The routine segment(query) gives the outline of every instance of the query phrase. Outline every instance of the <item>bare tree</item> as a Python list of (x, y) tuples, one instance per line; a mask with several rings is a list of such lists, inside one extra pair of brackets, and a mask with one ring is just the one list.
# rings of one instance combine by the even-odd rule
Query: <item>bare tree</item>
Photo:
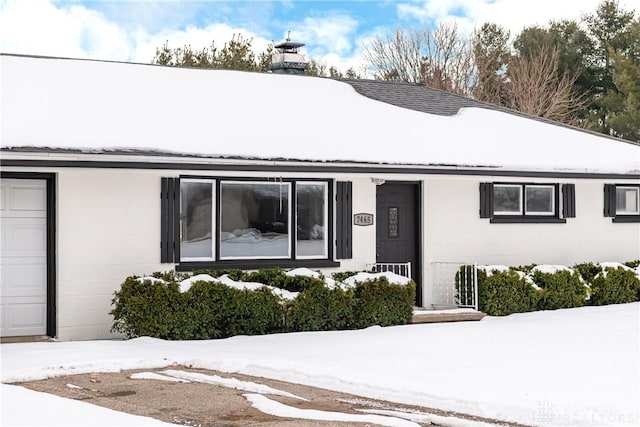
[(392, 81), (402, 81), (416, 83), (421, 82), (421, 71), (423, 42), (421, 33), (417, 31), (406, 31), (398, 28), (393, 35), (387, 35), (384, 39), (377, 35), (374, 40), (369, 43), (365, 44), (364, 55), (365, 60), (369, 62), (376, 79)]
[(396, 30), (393, 35), (387, 35), (384, 39), (379, 36), (365, 46), (364, 57), (369, 64), (375, 78), (383, 80), (402, 81), (424, 84), (436, 88), (463, 95), (469, 95), (473, 84), (474, 73), (473, 56), (469, 41), (462, 34), (455, 23), (442, 23), (434, 30), (427, 29), (406, 31), (401, 29)]
[(559, 55), (558, 50), (543, 47), (533, 52), (528, 56), (512, 57), (508, 65), (507, 72), (508, 80), (507, 107), (521, 112), (562, 122), (577, 125), (576, 113), (583, 106), (584, 100), (574, 91), (574, 83), (578, 74), (558, 73), (559, 61)]

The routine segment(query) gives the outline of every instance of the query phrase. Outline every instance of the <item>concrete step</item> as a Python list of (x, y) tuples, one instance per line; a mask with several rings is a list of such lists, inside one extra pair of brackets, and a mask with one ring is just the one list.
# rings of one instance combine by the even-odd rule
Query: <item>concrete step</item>
[(487, 315), (483, 312), (467, 309), (452, 309), (450, 310), (414, 310), (411, 324), (429, 323), (454, 322), (467, 321), (478, 321)]

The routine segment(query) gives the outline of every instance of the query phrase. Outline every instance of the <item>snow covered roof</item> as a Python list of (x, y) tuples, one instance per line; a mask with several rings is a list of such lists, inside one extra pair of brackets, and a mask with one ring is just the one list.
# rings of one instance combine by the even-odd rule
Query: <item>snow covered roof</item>
[[(3, 158), (25, 151), (55, 151), (76, 150), (93, 153), (159, 153), (220, 158), (280, 159), (325, 162), (367, 163), (381, 165), (443, 165), (526, 171), (640, 174), (640, 146), (630, 143), (489, 108), (484, 104), (436, 91), (400, 91), (399, 87), (412, 86), (358, 81), (349, 83), (323, 78), (216, 70), (191, 69), (98, 61), (4, 55), (0, 56), (1, 84), (1, 143)], [(388, 102), (406, 99), (401, 108)]]

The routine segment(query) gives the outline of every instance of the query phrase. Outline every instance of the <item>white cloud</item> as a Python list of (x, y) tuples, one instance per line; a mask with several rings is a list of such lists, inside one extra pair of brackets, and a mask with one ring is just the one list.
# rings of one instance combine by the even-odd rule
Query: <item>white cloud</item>
[(334, 54), (341, 56), (348, 53), (353, 49), (352, 40), (356, 32), (358, 25), (358, 21), (347, 15), (333, 15), (320, 18), (316, 17), (306, 17), (302, 23), (294, 24), (297, 29), (291, 32), (292, 40), (302, 40), (309, 45), (314, 45), (313, 49), (307, 50), (311, 54), (317, 54), (321, 55)]
[(68, 8), (57, 7), (51, 0), (5, 0), (0, 3), (0, 51), (8, 53), (130, 61), (148, 63), (154, 57), (156, 48), (161, 46), (168, 40), (170, 47), (179, 47), (189, 44), (196, 49), (209, 47), (214, 39), (219, 48), (235, 34), (242, 34), (245, 38), (253, 38), (252, 45), (255, 52), (263, 52), (271, 41), (259, 36), (244, 28), (218, 23), (201, 28), (190, 25), (183, 29), (166, 29), (151, 33), (140, 28), (126, 27), (110, 20), (98, 12), (77, 4)]
[(99, 13), (77, 5), (66, 9), (56, 8), (50, 1), (44, 0), (23, 1), (15, 0), (8, 0), (0, 3), (0, 52), (79, 57), (84, 58), (91, 57), (103, 59), (120, 59), (128, 56), (130, 49), (126, 34), (118, 25), (109, 22)]
[[(593, 13), (602, 0), (584, 0), (574, 1), (552, 0), (426, 0), (418, 3), (401, 3), (397, 5), (397, 12), (400, 19), (407, 20), (415, 20), (422, 23), (449, 21), (454, 19), (463, 29), (471, 29), (479, 26), (486, 22), (494, 22), (510, 30), (512, 35), (519, 33), (524, 27), (534, 25), (544, 26), (551, 20), (557, 20), (568, 19), (579, 20), (584, 13)], [(638, 0), (619, 0), (620, 7), (625, 10), (634, 10), (638, 5)]]

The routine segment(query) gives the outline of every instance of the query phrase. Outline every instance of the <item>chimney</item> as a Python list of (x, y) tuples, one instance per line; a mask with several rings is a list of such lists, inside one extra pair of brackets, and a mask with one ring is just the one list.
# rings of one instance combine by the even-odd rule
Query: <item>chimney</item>
[(305, 45), (304, 43), (291, 42), (289, 36), (288, 36), (285, 42), (275, 45), (276, 52), (273, 53), (272, 57), (272, 61), (269, 66), (269, 70), (274, 73), (285, 74), (303, 74), (307, 66), (307, 62), (304, 56), (299, 53), (299, 48)]

